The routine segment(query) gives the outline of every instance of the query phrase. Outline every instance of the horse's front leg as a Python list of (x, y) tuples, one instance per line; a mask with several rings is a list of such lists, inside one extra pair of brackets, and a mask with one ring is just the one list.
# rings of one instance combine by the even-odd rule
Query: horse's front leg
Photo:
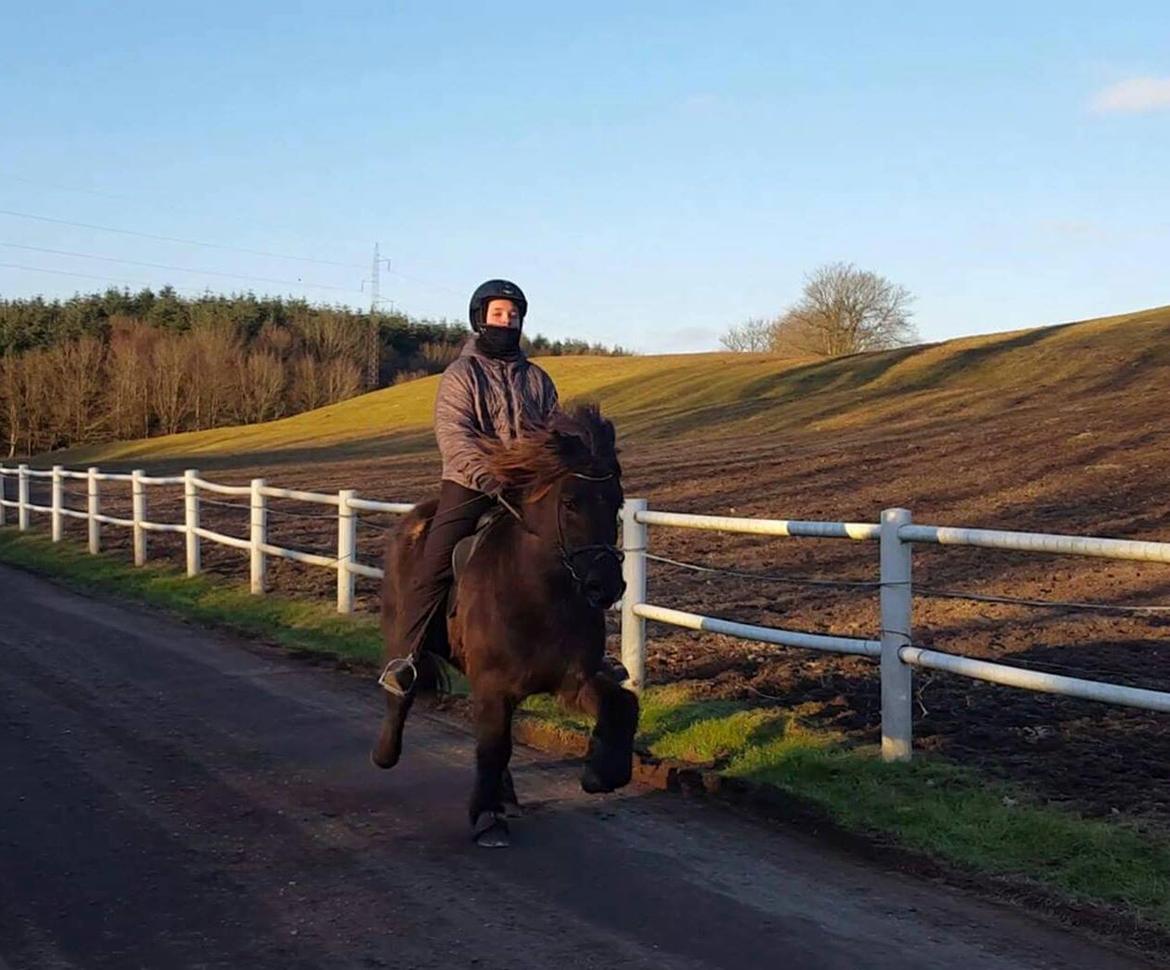
[(500, 690), (482, 690), (476, 685), (473, 689), (476, 738), (476, 777), (469, 808), (469, 815), (475, 841), (482, 846), (492, 847), (507, 846), (509, 842), (508, 828), (503, 815), (504, 781), (512, 751), (512, 721), (515, 705), (514, 700)]
[(636, 694), (624, 688), (608, 674), (599, 673), (588, 677), (570, 679), (559, 693), (563, 701), (596, 718), (581, 780), (582, 788), (589, 793), (609, 792), (627, 785), (632, 775), (633, 745), (639, 714), (639, 702)]

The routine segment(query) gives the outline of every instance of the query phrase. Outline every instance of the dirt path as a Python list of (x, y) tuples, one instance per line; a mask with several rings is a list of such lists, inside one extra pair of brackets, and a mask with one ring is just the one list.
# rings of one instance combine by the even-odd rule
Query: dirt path
[(376, 724), (378, 699), (370, 684), (152, 614), (89, 599), (0, 566), (0, 967), (541, 967), (911, 968), (1136, 967), (1144, 965), (998, 907), (971, 902), (945, 889), (866, 868), (802, 837), (764, 828), (713, 806), (633, 787), (619, 795), (593, 799), (579, 792), (576, 766), (519, 748), (515, 778), (529, 815), (515, 826), (511, 851), (478, 850), (467, 838), (463, 809), (470, 775), (471, 743), (461, 726), (424, 713), (412, 720), (404, 763), (389, 774), (370, 768), (365, 755)]

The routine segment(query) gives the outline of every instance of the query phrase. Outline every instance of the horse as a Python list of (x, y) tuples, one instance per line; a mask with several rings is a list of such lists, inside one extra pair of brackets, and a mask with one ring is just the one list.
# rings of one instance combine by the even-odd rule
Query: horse
[[(532, 694), (553, 694), (566, 706), (595, 718), (580, 782), (586, 793), (607, 793), (629, 784), (639, 712), (638, 696), (621, 685), (619, 673), (605, 661), (605, 610), (623, 595), (622, 554), (615, 544), (623, 492), (613, 424), (592, 404), (558, 412), (545, 425), (508, 444), (486, 439), (480, 444), (487, 469), (502, 486), (497, 510), (481, 523), (470, 558), (461, 564), (462, 549), (456, 551), (457, 574), (447, 612), (445, 644), (432, 632), (415, 681), (419, 688), (443, 686), (441, 667), (428, 654), (442, 657), (469, 680), (476, 740), (475, 777), (468, 808), (473, 840), (486, 847), (510, 844), (506, 816), (519, 813), (510, 772), (513, 713)], [(403, 660), (396, 602), (412, 581), (412, 565), (421, 553), (438, 500), (432, 499), (414, 507), (388, 538), (384, 556), (382, 623), (386, 661)], [(370, 759), (381, 768), (392, 768), (401, 756), (403, 727), (417, 690), (404, 695), (385, 692), (386, 713)]]

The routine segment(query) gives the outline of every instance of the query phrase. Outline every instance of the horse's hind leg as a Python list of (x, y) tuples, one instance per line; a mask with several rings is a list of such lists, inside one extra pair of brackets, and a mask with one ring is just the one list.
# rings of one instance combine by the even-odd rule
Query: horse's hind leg
[(639, 703), (636, 695), (605, 674), (597, 674), (583, 680), (574, 680), (560, 692), (561, 699), (595, 717), (596, 723), (591, 736), (581, 783), (583, 790), (589, 793), (609, 792), (627, 785), (632, 776), (633, 744), (639, 716)]
[(496, 847), (509, 845), (508, 828), (501, 810), (504, 792), (504, 781), (512, 751), (512, 718), (515, 705), (511, 699), (502, 693), (482, 694), (473, 686), (476, 739), (476, 777), (469, 808), (469, 816), (475, 841), (482, 846)]

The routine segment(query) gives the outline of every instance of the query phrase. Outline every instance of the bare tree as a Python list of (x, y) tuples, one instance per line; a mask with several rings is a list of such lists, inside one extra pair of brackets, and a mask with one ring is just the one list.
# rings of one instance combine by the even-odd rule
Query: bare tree
[(326, 402), (333, 403), (356, 396), (362, 390), (363, 382), (362, 370), (357, 363), (349, 359), (338, 357), (324, 363), (322, 370)]
[(736, 352), (765, 352), (771, 349), (773, 322), (759, 317), (747, 319), (743, 324), (731, 326), (719, 341), (726, 350)]
[(269, 351), (252, 351), (243, 360), (239, 367), (240, 394), (238, 400), (238, 417), (241, 422), (247, 423), (262, 422), (279, 416), (286, 382), (284, 366), (279, 357)]
[(67, 445), (91, 440), (103, 421), (101, 402), (106, 386), (105, 363), (105, 346), (99, 338), (87, 335), (73, 341), (47, 349), (47, 360), (51, 369), (54, 405), (54, 429)]
[(157, 332), (143, 322), (126, 317), (111, 319), (111, 333), (107, 361), (108, 388), (107, 397), (108, 426), (116, 438), (148, 437), (151, 430), (150, 384), (149, 378), (153, 365), (153, 347), (157, 338)]
[(910, 318), (909, 306), (914, 299), (908, 290), (874, 273), (860, 270), (850, 264), (832, 263), (820, 267), (807, 277), (801, 300), (777, 321), (773, 331), (773, 350), (829, 357), (890, 348), (914, 342), (918, 337)]
[(218, 320), (211, 320), (193, 327), (189, 334), (193, 392), (193, 426), (196, 430), (220, 426), (231, 412), (233, 402), (238, 396), (239, 363), (244, 353), (238, 330), (234, 324)]
[(174, 434), (184, 429), (187, 420), (194, 410), (194, 395), (191, 360), (191, 344), (184, 334), (163, 333), (154, 348), (150, 385), (151, 407), (163, 434)]
[(5, 352), (0, 358), (0, 429), (7, 446), (7, 458), (11, 459), (15, 456), (24, 425), (23, 396), (23, 378), (21, 358), (10, 352)]

